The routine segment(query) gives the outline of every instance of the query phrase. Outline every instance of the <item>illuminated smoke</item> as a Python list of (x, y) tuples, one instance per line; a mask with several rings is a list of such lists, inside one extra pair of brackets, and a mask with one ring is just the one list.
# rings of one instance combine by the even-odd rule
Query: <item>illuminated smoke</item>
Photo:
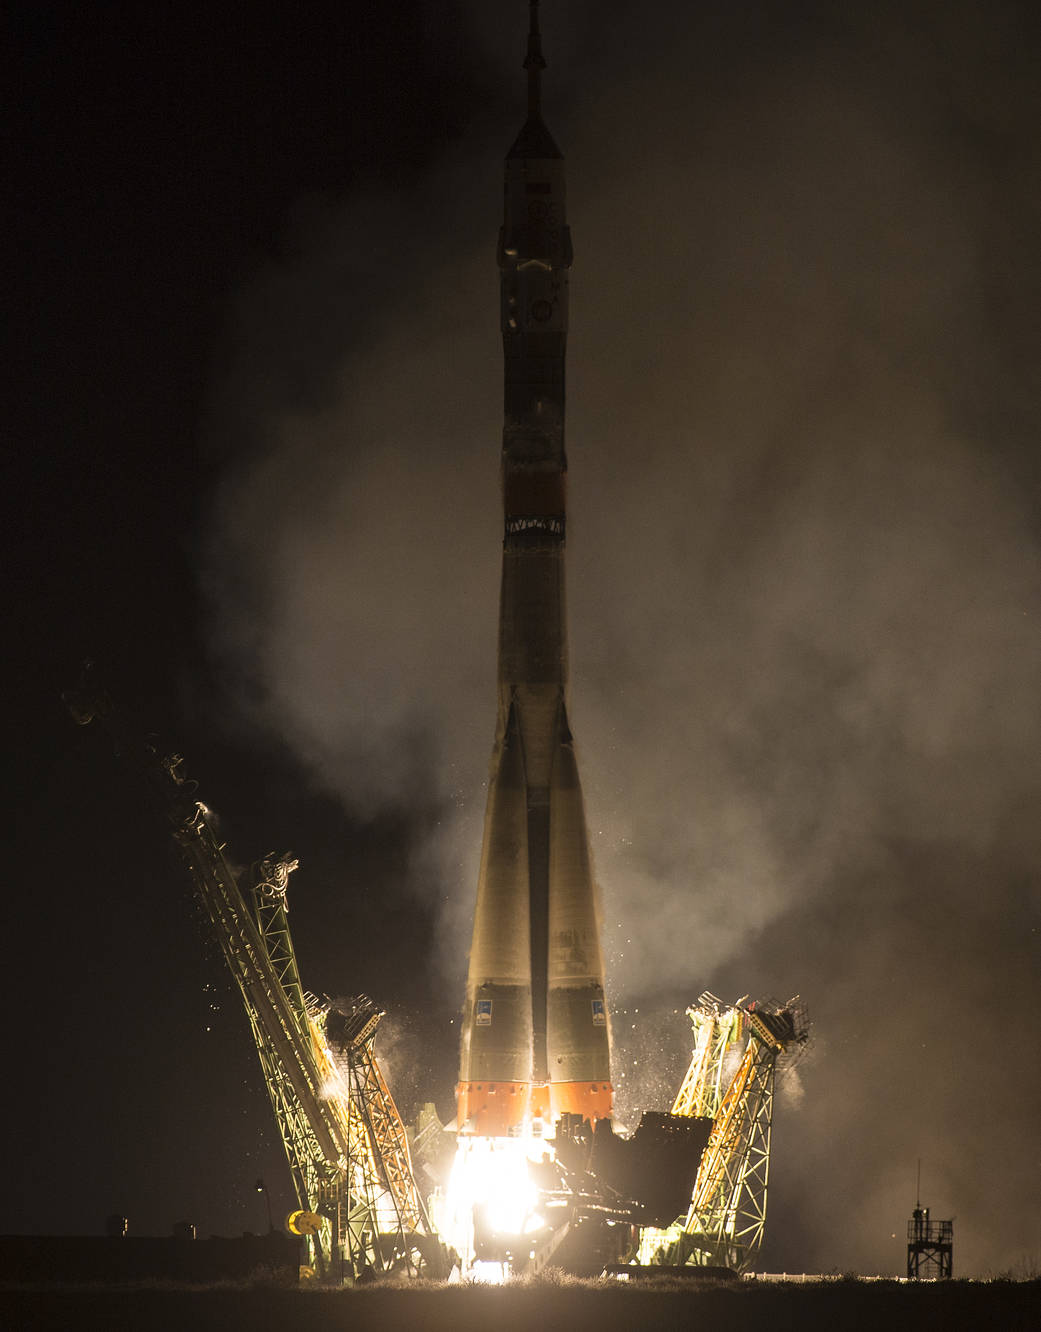
[[(1025, 296), (1038, 274), (1004, 270), (1027, 195), (984, 151), (994, 139), (1013, 157), (1024, 109), (1012, 25), (974, 23), (971, 7), (953, 5), (940, 29), (881, 5), (869, 34), (848, 17), (812, 40), (794, 24), (761, 49), (744, 41), (740, 15), (707, 29), (693, 12), (662, 32), (579, 40), (593, 8), (579, 6), (553, 52), (547, 96), (566, 156), (576, 253), (569, 360), (569, 572), (574, 722), (605, 909), (609, 993), (615, 1007), (641, 1007), (637, 1028), (615, 1021), (616, 1069), (652, 1065), (624, 1103), (677, 1086), (690, 1050), (683, 1009), (706, 985), (723, 995), (802, 992), (818, 1028), (816, 1051), (802, 1066), (802, 1110), (779, 1103), (767, 1256), (792, 1269), (900, 1270), (904, 1254), (889, 1238), (908, 1205), (914, 1158), (924, 1155), (933, 1215), (957, 1215), (956, 1270), (995, 1270), (1036, 1222), (1039, 1169), (1012, 1150), (998, 1161), (981, 1140), (983, 1121), (1007, 1143), (1030, 1141), (1041, 1076), (1030, 1063), (1015, 1097), (1005, 1099), (1005, 1028), (1037, 1004), (1041, 611), (1037, 513), (1029, 507), (1038, 412), (1023, 367), (1033, 364)], [(218, 415), (232, 447), (214, 514), (209, 566), (220, 652), (250, 680), (255, 716), (288, 740), (318, 782), (362, 817), (423, 806), (426, 831), (410, 866), (415, 892), (445, 899), (439, 964), (461, 997), (494, 711), (501, 368), (494, 259), (500, 157), (517, 126), (516, 98), (420, 180), (382, 199), (354, 200), (301, 228), (293, 257), (242, 294), (240, 351)], [(1003, 73), (1000, 100), (978, 85), (978, 49)], [(587, 92), (582, 110), (567, 105), (569, 71)], [(968, 117), (982, 138), (955, 134)]]

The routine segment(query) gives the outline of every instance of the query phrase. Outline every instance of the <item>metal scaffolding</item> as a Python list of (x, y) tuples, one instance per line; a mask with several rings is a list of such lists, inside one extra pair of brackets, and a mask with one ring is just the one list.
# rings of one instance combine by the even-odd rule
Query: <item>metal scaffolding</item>
[(706, 991), (688, 1012), (695, 1032), (695, 1046), (689, 1068), (672, 1112), (709, 1118), (714, 1122), (701, 1160), (687, 1215), (666, 1229), (645, 1228), (639, 1245), (642, 1264), (716, 1266), (742, 1272), (749, 1268), (762, 1242), (765, 1228), (776, 1069), (779, 1056), (804, 1045), (809, 1034), (804, 1008), (796, 997), (783, 1006), (744, 999), (730, 1007)]
[(923, 1208), (917, 1203), (907, 1227), (907, 1279), (951, 1279), (953, 1271), (953, 1220), (930, 1221), (929, 1208)]
[(101, 718), (123, 756), (136, 768), (165, 817), (243, 1000), (275, 1118), (281, 1135), (299, 1208), (288, 1221), (292, 1231), (306, 1238), (310, 1267), (322, 1281), (348, 1281), (387, 1272), (444, 1276), (443, 1250), (430, 1228), (413, 1179), (405, 1130), (373, 1053), (373, 1036), (382, 1013), (368, 999), (354, 1001), (354, 1013), (364, 1015), (362, 1027), (334, 1052), (329, 1043), (329, 1004), (320, 1002), (302, 989), (289, 926), (286, 887), (296, 860), (270, 855), (255, 863), (240, 884), (210, 823), (210, 810), (195, 798), (195, 785), (183, 776), (180, 756), (163, 758), (152, 746), (135, 741), (114, 719), (107, 695), (82, 691), (65, 697), (71, 712), (80, 725)]

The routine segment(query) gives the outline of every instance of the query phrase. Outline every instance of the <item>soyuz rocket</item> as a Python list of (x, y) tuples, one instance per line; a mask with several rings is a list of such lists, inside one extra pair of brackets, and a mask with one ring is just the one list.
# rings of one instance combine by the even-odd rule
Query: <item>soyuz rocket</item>
[(527, 54), (528, 118), (505, 160), (505, 211), (498, 249), (505, 372), (502, 474), (504, 529), (498, 648), (498, 705), (464, 1013), (457, 1103), (459, 1132), (482, 1137), (549, 1135), (562, 1112), (578, 1113), (592, 1122), (610, 1116), (612, 1104), (598, 896), (593, 874), (574, 743), (568, 720), (568, 659), (565, 607), (566, 457), (564, 443), (565, 361), (571, 240), (566, 220), (563, 158), (541, 117), (541, 73), (544, 68), (536, 0), (531, 0)]

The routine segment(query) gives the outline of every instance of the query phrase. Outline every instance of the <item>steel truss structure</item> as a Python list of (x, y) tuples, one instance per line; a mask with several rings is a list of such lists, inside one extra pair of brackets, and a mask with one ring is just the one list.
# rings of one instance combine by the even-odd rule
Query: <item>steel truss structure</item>
[(689, 1117), (716, 1118), (724, 1093), (724, 1061), (728, 1049), (741, 1038), (743, 1027), (742, 1017), (737, 1009), (727, 1007), (707, 991), (702, 994), (697, 1005), (686, 1009), (694, 1030), (695, 1044), (691, 1062), (670, 1113)]
[[(694, 1027), (695, 1045), (691, 1063), (673, 1107), (673, 1113), (711, 1118), (714, 1122), (699, 1167), (687, 1216), (665, 1230), (648, 1229), (642, 1234), (640, 1260), (646, 1264), (721, 1266), (742, 1273), (749, 1268), (762, 1242), (765, 1228), (775, 1081), (778, 1058), (791, 1048), (804, 1045), (808, 1035), (805, 1013), (797, 998), (783, 1007), (741, 1000), (731, 1008), (706, 991), (688, 1013)], [(745, 1046), (728, 1082), (729, 1067), (743, 1041)]]
[(919, 1200), (907, 1225), (907, 1279), (951, 1279), (953, 1274), (953, 1220), (930, 1221), (929, 1208), (923, 1208)]
[(209, 820), (209, 809), (194, 797), (195, 784), (184, 779), (180, 756), (164, 758), (150, 745), (134, 743), (115, 722), (107, 696), (81, 693), (65, 696), (72, 715), (81, 725), (102, 718), (120, 753), (134, 763), (166, 818), (229, 969), (240, 990), (278, 1128), (284, 1145), (299, 1209), (290, 1219), (290, 1228), (307, 1239), (309, 1264), (320, 1280), (349, 1281), (382, 1272), (443, 1276), (443, 1250), (430, 1229), (412, 1174), (406, 1132), (372, 1051), (375, 1031), (382, 1014), (367, 998), (354, 1002), (354, 1011), (364, 1013), (363, 1028), (337, 1054), (329, 1047), (330, 1006), (303, 991), (288, 922), (286, 888), (297, 861), (271, 854), (250, 867), (244, 893)]
[[(412, 1176), (405, 1131), (371, 1050), (380, 1014), (372, 1004), (364, 1051), (370, 1075), (365, 1081), (344, 1079), (328, 1044), (324, 1027), (328, 1009), (302, 990), (287, 918), (286, 884), (297, 862), (268, 856), (251, 870), (253, 910), (248, 909), (202, 805), (196, 803), (194, 815), (173, 831), (233, 975), (239, 984), (303, 1218), (295, 1223), (307, 1240), (315, 1274), (326, 1280), (355, 1280), (366, 1274), (399, 1271), (413, 1276), (436, 1267), (437, 1254)], [(172, 780), (181, 781), (174, 767), (169, 768)], [(323, 1226), (307, 1221), (321, 1216)], [(385, 1145), (393, 1158), (384, 1160)]]
[(366, 1184), (381, 1220), (381, 1234), (400, 1237), (405, 1243), (391, 1255), (397, 1268), (411, 1275), (433, 1275), (442, 1265), (441, 1245), (433, 1234), (415, 1182), (406, 1132), (373, 1050), (376, 1029), (383, 1014), (366, 996), (358, 996), (344, 1005), (320, 1004), (310, 996), (323, 1047), (330, 1061), (330, 1070), (347, 1090), (352, 1132), (362, 1135), (368, 1146), (372, 1170)]

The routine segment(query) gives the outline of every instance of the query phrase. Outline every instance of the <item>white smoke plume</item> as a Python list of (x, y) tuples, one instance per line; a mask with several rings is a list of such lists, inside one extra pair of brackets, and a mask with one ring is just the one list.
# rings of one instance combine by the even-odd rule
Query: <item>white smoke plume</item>
[[(1041, 1089), (1033, 1060), (1004, 1095), (1020, 1024), (1038, 999), (1041, 701), (1041, 587), (1027, 289), (1037, 295), (1037, 260), (1024, 244), (1032, 201), (1019, 169), (1030, 112), (1020, 54), (1025, 8), (1001, 5), (984, 23), (969, 5), (874, 7), (870, 23), (810, 5), (723, 17), (685, 6), (661, 15), (666, 30), (592, 33), (594, 18), (623, 8), (580, 3), (565, 20), (546, 12), (548, 120), (566, 152), (575, 247), (567, 399), (571, 488), (568, 555), (574, 722), (604, 903), (609, 989), (616, 1007), (643, 1012), (614, 1022), (617, 1066), (627, 1116), (678, 1086), (688, 1048), (683, 1009), (706, 985), (724, 996), (803, 993), (820, 1029), (815, 1053), (799, 1071), (804, 1094), (779, 1100), (770, 1260), (791, 1270), (901, 1271), (915, 1157), (923, 1156), (933, 1216), (956, 1214), (957, 1271), (1000, 1271), (1010, 1251), (1036, 1248), (1041, 1174), (1030, 1116)], [(476, 875), (484, 776), (493, 730), (499, 527), (500, 358), (494, 249), (501, 156), (520, 123), (518, 95), (410, 184), (302, 217), (288, 258), (242, 293), (214, 431), (231, 440), (207, 556), (219, 653), (251, 693), (253, 714), (288, 742), (320, 784), (359, 817), (437, 807), (412, 859), (414, 890), (445, 900), (436, 972), (462, 983)], [(495, 73), (517, 94), (515, 15), (481, 4), (472, 21)]]

